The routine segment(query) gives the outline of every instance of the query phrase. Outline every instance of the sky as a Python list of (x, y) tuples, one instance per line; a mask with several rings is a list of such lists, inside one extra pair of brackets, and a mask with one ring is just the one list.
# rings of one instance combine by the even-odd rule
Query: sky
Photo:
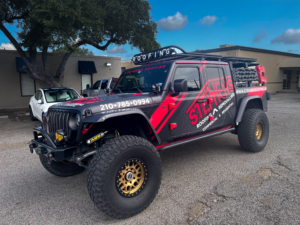
[[(217, 48), (221, 45), (225, 44), (245, 46), (300, 54), (300, 0), (247, 0), (227, 1), (221, 0), (199, 1), (165, 0), (148, 0), (151, 4), (153, 12), (151, 14), (153, 19), (158, 25), (158, 32), (157, 40), (162, 47), (170, 45), (176, 45), (182, 48), (186, 51), (193, 51), (197, 49), (203, 50)], [(93, 51), (95, 55), (105, 55), (122, 57), (122, 59), (130, 59), (135, 54), (140, 52), (136, 49), (131, 49), (131, 45), (117, 46), (111, 45), (106, 53), (89, 46), (83, 46)], [(0, 47), (10, 48), (8, 40), (0, 30)], [(15, 26), (10, 26), (9, 31), (16, 31)]]

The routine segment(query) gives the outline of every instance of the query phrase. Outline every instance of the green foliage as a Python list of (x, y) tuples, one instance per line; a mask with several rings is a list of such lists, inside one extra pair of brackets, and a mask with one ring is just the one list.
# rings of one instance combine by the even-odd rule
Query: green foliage
[[(0, 15), (0, 19), (2, 23), (14, 23), (17, 16), (21, 16), (23, 20), (18, 20), (17, 25), (21, 31), (17, 33), (20, 43), (23, 48), (29, 49), (42, 48), (47, 46), (51, 49), (59, 48), (64, 46), (71, 50), (83, 44), (89, 44), (101, 50), (106, 50), (108, 46), (107, 42), (113, 43), (117, 45), (123, 45), (127, 43), (141, 51), (146, 51), (160, 47), (156, 41), (157, 31), (157, 26), (150, 16), (151, 7), (148, 1), (144, 0), (47, 0), (2, 0)], [(79, 37), (81, 42), (75, 42)]]
[[(94, 56), (94, 55), (93, 51), (90, 50), (86, 48), (83, 47), (75, 49), (72, 53), (72, 55), (83, 56)], [(58, 48), (52, 51), (54, 53), (64, 53), (68, 52), (68, 49), (65, 47), (60, 47), (62, 48)]]
[[(14, 46), (22, 57), (27, 66), (28, 73), (35, 79), (41, 80), (53, 87), (62, 85), (64, 78), (64, 69), (68, 59), (71, 54), (92, 54), (86, 49), (78, 47), (84, 45), (90, 45), (105, 52), (110, 44), (119, 45), (129, 44), (133, 47), (137, 48), (142, 52), (156, 49), (160, 47), (156, 40), (157, 36), (157, 25), (152, 19), (150, 15), (152, 11), (150, 3), (146, 0), (0, 0), (0, 29)], [(47, 53), (49, 51), (65, 53), (58, 68), (55, 75), (51, 74), (47, 60)], [(14, 38), (4, 25), (7, 24), (17, 24), (17, 40)], [(37, 50), (42, 50), (42, 66), (38, 65), (37, 54)], [(29, 54), (25, 54), (24, 50), (28, 50)]]

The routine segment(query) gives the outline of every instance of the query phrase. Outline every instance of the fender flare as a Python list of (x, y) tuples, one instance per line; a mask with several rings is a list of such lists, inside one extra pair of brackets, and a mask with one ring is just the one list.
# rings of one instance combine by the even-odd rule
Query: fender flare
[(137, 108), (129, 109), (122, 109), (106, 111), (101, 113), (95, 114), (92, 116), (88, 117), (83, 120), (84, 123), (97, 123), (106, 121), (108, 119), (116, 117), (130, 115), (137, 114), (143, 116), (146, 120), (148, 124), (152, 130), (159, 144), (161, 143), (161, 140), (157, 133), (153, 127), (150, 121), (144, 112)]
[(249, 101), (255, 99), (259, 99), (261, 102), (262, 104), (262, 101), (260, 97), (258, 96), (251, 96), (247, 97), (243, 98), (243, 99), (240, 105), (236, 120), (236, 123), (238, 123), (242, 121), (242, 118), (247, 105)]

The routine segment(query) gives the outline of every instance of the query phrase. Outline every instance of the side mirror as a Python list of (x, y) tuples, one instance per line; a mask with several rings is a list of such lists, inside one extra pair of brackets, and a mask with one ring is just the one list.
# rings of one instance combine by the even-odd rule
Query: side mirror
[(43, 104), (43, 102), (40, 98), (37, 102), (39, 104)]
[(110, 94), (111, 90), (110, 88), (106, 88), (105, 91), (107, 94)]
[(86, 86), (86, 89), (90, 89), (90, 85), (88, 83)]
[(161, 89), (160, 88), (160, 84), (156, 83), (155, 83), (151, 85), (152, 89), (152, 90), (154, 93), (158, 93)]
[(177, 92), (184, 92), (188, 91), (187, 82), (187, 80), (185, 79), (177, 79), (179, 80), (174, 80), (174, 91)]

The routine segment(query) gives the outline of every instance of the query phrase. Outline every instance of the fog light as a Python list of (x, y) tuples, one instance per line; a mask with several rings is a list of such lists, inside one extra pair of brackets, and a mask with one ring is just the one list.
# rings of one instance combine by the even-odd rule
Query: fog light
[(56, 131), (55, 136), (57, 141), (62, 141), (64, 137), (63, 135), (57, 132)]

